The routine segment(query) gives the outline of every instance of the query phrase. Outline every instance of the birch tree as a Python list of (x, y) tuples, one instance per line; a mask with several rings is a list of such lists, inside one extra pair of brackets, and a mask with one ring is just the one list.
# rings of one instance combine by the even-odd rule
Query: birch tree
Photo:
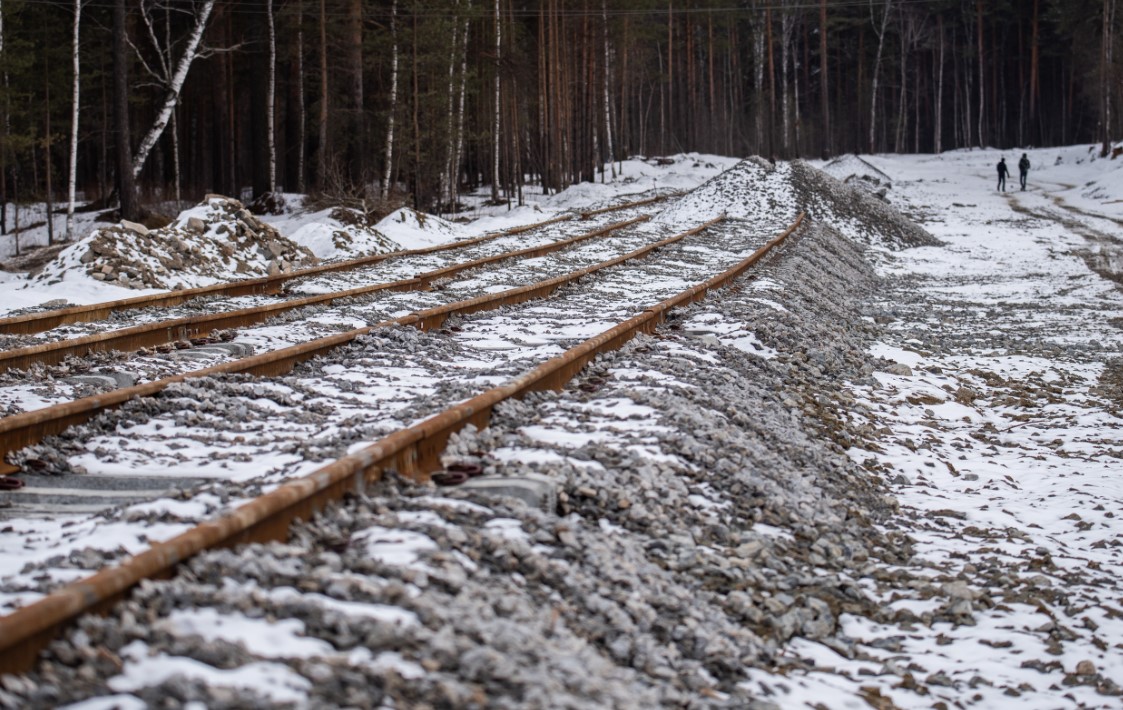
[(397, 0), (392, 3), (391, 22), (392, 55), (391, 60), (391, 87), (389, 101), (389, 110), (386, 141), (385, 145), (384, 172), (381, 200), (385, 204), (389, 199), (391, 187), (393, 160), (395, 122), (397, 112), (399, 69), (399, 52), (397, 28)]
[(878, 44), (872, 78), (869, 138), (869, 147), (868, 152), (872, 153), (876, 152), (877, 105), (880, 67), (883, 54), (884, 42), (890, 14), (892, 7), (892, 0), (885, 0), (880, 26), (874, 21), (873, 10), (874, 2), (871, 0), (871, 22), (873, 22), (878, 39)]
[[(612, 179), (616, 178), (615, 154), (613, 140), (611, 103), (610, 96), (610, 51), (606, 0), (602, 0), (602, 13), (603, 47), (604, 52), (603, 83), (604, 121), (607, 157), (610, 167)], [(602, 167), (602, 183), (604, 178), (604, 172)]]
[(455, 147), (454, 123), (456, 119), (454, 108), (456, 89), (456, 71), (460, 54), (459, 43), (459, 18), (460, 0), (456, 0), (453, 12), (452, 25), (452, 43), (449, 55), (446, 100), (447, 104), (445, 163), (439, 177), (439, 207), (443, 209), (444, 205), (449, 204), (451, 211), (455, 211), (455, 206), (452, 202), (452, 191), (451, 184), (454, 178), (453, 160)]
[(458, 195), (460, 168), (463, 151), (465, 123), (465, 103), (468, 69), (467, 61), (468, 57), (467, 49), (468, 45), (471, 9), (471, 0), (467, 0), (462, 33), (462, 47), (458, 104), (456, 113), (457, 119), (454, 156), (452, 162), (453, 174), (451, 180), (451, 191), (453, 205), (457, 203)]
[(76, 196), (78, 140), (80, 109), (80, 39), (81, 0), (74, 0), (74, 17), (72, 29), (72, 63), (73, 77), (69, 161), (68, 186), (68, 201), (66, 221), (66, 238), (73, 241), (76, 236), (74, 232), (74, 216)]
[(195, 15), (195, 22), (179, 60), (174, 71), (169, 74), (165, 98), (150, 129), (142, 140), (132, 161), (131, 168), (134, 180), (138, 177), (151, 150), (159, 139), (167, 125), (178, 103), (179, 93), (187, 76), (191, 65), (198, 55), (200, 43), (216, 0), (204, 0), (203, 5)]

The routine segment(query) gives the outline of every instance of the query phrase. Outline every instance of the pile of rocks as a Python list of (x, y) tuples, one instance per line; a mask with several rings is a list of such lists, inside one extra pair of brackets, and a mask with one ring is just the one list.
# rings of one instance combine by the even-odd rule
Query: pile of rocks
[(63, 252), (37, 276), (37, 280), (53, 282), (76, 270), (95, 280), (131, 289), (175, 289), (203, 285), (219, 281), (281, 274), (318, 261), (311, 252), (280, 234), (276, 229), (258, 219), (236, 199), (210, 195), (197, 207), (186, 211), (165, 228), (153, 229), (131, 222), (101, 228)]
[(831, 225), (844, 235), (860, 242), (894, 249), (939, 244), (938, 240), (871, 192), (843, 182), (799, 160), (774, 164), (759, 158), (749, 158), (712, 179), (669, 207), (656, 220), (667, 223), (679, 223), (711, 218), (719, 215), (746, 220), (763, 229), (777, 231), (793, 221), (800, 212), (806, 212), (813, 218)]

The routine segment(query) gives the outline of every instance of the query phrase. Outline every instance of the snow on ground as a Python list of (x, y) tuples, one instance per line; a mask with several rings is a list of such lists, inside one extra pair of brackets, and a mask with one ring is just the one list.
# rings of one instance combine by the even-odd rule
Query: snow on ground
[[(868, 440), (849, 450), (853, 459), (891, 480), (902, 511), (894, 526), (912, 537), (916, 557), (910, 566), (928, 566), (940, 596), (927, 599), (919, 592), (866, 582), (867, 590), (914, 622), (905, 629), (844, 617), (845, 632), (896, 681), (873, 680), (855, 663), (805, 641), (790, 649), (824, 669), (788, 680), (792, 706), (831, 696), (830, 708), (890, 701), (893, 707), (931, 707), (937, 699), (973, 707), (1118, 707), (1123, 675), (1123, 524), (1116, 516), (1123, 493), (1123, 421), (1101, 378), (1123, 346), (1119, 273), (1094, 274), (1089, 252), (1123, 250), (1117, 228), (1123, 213), (1123, 161), (1104, 160), (1085, 147), (1027, 150), (1032, 166), (1026, 191), (1018, 190), (1016, 169), (1005, 194), (996, 191), (996, 164), (1002, 155), (1013, 168), (1024, 151), (960, 151), (937, 156), (879, 156), (863, 158), (893, 180), (888, 198), (914, 217), (945, 246), (873, 254), (888, 282), (877, 318), (888, 326), (884, 341), (872, 353), (891, 362), (874, 384), (850, 388), (863, 409), (847, 412), (853, 423), (867, 424)], [(955, 622), (932, 620), (949, 606), (965, 613)]]

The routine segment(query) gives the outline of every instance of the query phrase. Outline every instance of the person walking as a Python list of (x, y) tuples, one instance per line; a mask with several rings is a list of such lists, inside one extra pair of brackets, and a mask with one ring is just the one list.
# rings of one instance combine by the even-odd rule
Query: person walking
[(998, 179), (998, 189), (1005, 192), (1006, 181), (1009, 171), (1005, 162), (1004, 156), (997, 165)]
[(1021, 190), (1025, 191), (1026, 187), (1027, 175), (1030, 168), (1030, 162), (1026, 154), (1024, 152), (1018, 164)]

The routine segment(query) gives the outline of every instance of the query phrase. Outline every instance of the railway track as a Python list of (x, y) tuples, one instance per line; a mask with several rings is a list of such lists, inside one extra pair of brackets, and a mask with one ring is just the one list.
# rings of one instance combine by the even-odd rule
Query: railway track
[(199, 298), (253, 296), (281, 293), (287, 284), (319, 275), (345, 272), (363, 269), (392, 260), (458, 250), (494, 241), (502, 238), (521, 235), (553, 225), (578, 219), (587, 220), (597, 216), (658, 203), (668, 198), (668, 194), (613, 206), (566, 215), (469, 239), (419, 248), (398, 251), (324, 264), (274, 276), (245, 280), (92, 304), (88, 304), (0, 318), (0, 335), (25, 335), (43, 332), (66, 324), (103, 321), (111, 316), (125, 311), (176, 306)]
[[(6, 377), (6, 386), (0, 383), (0, 406), (26, 411), (90, 394), (91, 383), (113, 387), (155, 381), (192, 370), (193, 363), (216, 361), (263, 350), (278, 349), (340, 331), (340, 323), (378, 323), (412, 310), (468, 298), (483, 288), (494, 290), (506, 288), (501, 282), (480, 283), (479, 277), (465, 281), (461, 274), (475, 275), (487, 266), (513, 284), (541, 279), (542, 274), (600, 260), (600, 238), (612, 239), (612, 248), (619, 252), (648, 243), (655, 237), (629, 229), (649, 219), (650, 214), (640, 214), (569, 237), (550, 239), (524, 249), (492, 249), (490, 253), (457, 263), (438, 262), (436, 267), (415, 276), (417, 263), (403, 263), (398, 272), (411, 275), (388, 282), (370, 284), (356, 287), (349, 283), (342, 291), (335, 291), (320, 282), (311, 289), (319, 294), (228, 311), (211, 302), (204, 304), (207, 311), (190, 317), (160, 320), (2, 353), (0, 360), (25, 366), (49, 364), (65, 356), (90, 355), (92, 351), (107, 348), (126, 350), (140, 348), (140, 355), (122, 364), (117, 356), (84, 365), (68, 359), (60, 368)], [(192, 339), (195, 345), (220, 338), (199, 338), (223, 327), (251, 325), (280, 317), (282, 325), (242, 333), (238, 343), (214, 342), (184, 350)], [(651, 203), (643, 201), (597, 211), (602, 215)], [(560, 252), (569, 265), (543, 261), (541, 257)], [(506, 271), (496, 271), (493, 266), (514, 261), (536, 266), (505, 267)], [(292, 318), (300, 318), (306, 313), (305, 326), (294, 327)], [(333, 311), (324, 311), (329, 305), (351, 303)], [(44, 377), (51, 381), (48, 389), (40, 383)], [(228, 340), (231, 332), (222, 330), (223, 340)], [(415, 292), (419, 288), (431, 289), (428, 294)], [(396, 300), (385, 296), (399, 294)]]
[[(693, 302), (737, 277), (797, 228), (798, 223), (741, 258), (746, 249), (728, 249), (719, 237), (703, 247), (684, 240), (716, 225), (709, 223), (628, 254), (541, 283), (424, 310), (392, 320), (393, 324), (443, 330), (441, 338), (457, 342), (457, 348), (495, 356), (482, 368), (443, 363), (450, 372), (426, 374), (454, 400), (495, 381), (504, 382), (435, 415), (432, 392), (415, 385), (408, 401), (394, 401), (377, 422), (357, 422), (354, 417), (380, 395), (354, 383), (396, 377), (406, 390), (412, 386), (404, 375), (419, 364), (385, 347), (395, 341), (412, 354), (437, 342), (405, 331), (367, 326), (307, 344), (170, 378), (155, 390), (109, 393), (121, 399), (82, 403), (83, 413), (76, 402), (54, 408), (53, 419), (25, 417), (26, 430), (42, 433), (157, 390), (186, 387), (160, 399), (188, 398), (208, 387), (202, 377), (229, 373), (278, 374), (305, 360), (344, 346), (344, 357), (329, 364), (311, 363), (282, 381), (265, 385), (237, 380), (225, 383), (253, 401), (302, 400), (300, 409), (316, 411), (310, 381), (324, 382), (347, 395), (338, 400), (334, 419), (313, 421), (302, 429), (283, 418), (238, 435), (246, 440), (277, 424), (285, 437), (332, 433), (348, 447), (358, 440), (380, 439), (376, 443), (336, 458), (335, 462), (310, 471), (307, 464), (284, 463), (288, 471), (260, 479), (260, 483), (279, 488), (217, 520), (203, 524), (91, 578), (0, 619), (0, 668), (26, 668), (43, 642), (77, 616), (112, 599), (147, 575), (167, 572), (177, 562), (206, 547), (282, 537), (290, 520), (307, 515), (390, 468), (422, 480), (439, 465), (438, 456), (451, 433), (470, 423), (481, 427), (495, 404), (535, 389), (560, 387), (598, 353), (618, 347), (639, 332), (651, 332), (671, 309)], [(501, 316), (465, 318), (470, 313), (540, 297), (581, 279), (583, 288), (527, 308), (504, 310)], [(661, 247), (665, 252), (659, 264), (628, 276), (633, 260)], [(197, 400), (197, 419), (183, 422), (190, 429), (202, 418), (230, 418), (230, 411), (210, 410), (210, 403)], [(159, 430), (156, 420), (169, 413), (149, 409), (139, 424), (131, 423), (129, 429)], [(214, 451), (178, 463), (177, 471), (206, 471), (198, 457), (215, 457)], [(735, 265), (685, 288), (684, 276), (710, 273), (724, 261)], [(119, 474), (130, 465), (128, 445), (116, 465)], [(2, 439), (15, 441), (17, 429), (8, 424)], [(648, 298), (649, 306), (637, 315), (636, 298)], [(639, 279), (658, 286), (637, 294)], [(260, 469), (261, 462), (251, 457), (244, 469)], [(144, 410), (146, 400), (134, 400), (132, 408)], [(104, 436), (120, 438), (124, 431), (119, 428)], [(220, 451), (219, 459), (230, 463), (229, 451)], [(604, 328), (599, 335), (587, 339), (584, 334)], [(363, 345), (359, 336), (381, 340)], [(579, 345), (563, 350), (563, 345), (584, 339)], [(528, 360), (546, 360), (528, 368)], [(130, 440), (144, 432), (126, 433)]]
[(511, 305), (547, 296), (559, 288), (601, 271), (644, 257), (656, 250), (674, 244), (715, 224), (715, 220), (686, 231), (645, 245), (622, 255), (557, 276), (499, 292), (447, 303), (367, 326), (283, 348), (184, 373), (180, 373), (149, 382), (0, 419), (0, 457), (38, 442), (46, 436), (57, 434), (102, 412), (139, 397), (151, 396), (174, 384), (190, 379), (225, 374), (246, 374), (264, 376), (283, 375), (304, 360), (323, 355), (379, 328), (395, 325), (414, 326), (426, 330), (441, 326), (447, 318)]
[(0, 372), (12, 369), (26, 369), (34, 365), (50, 366), (71, 357), (80, 357), (89, 353), (114, 350), (127, 352), (173, 343), (189, 343), (205, 337), (218, 330), (236, 328), (256, 324), (295, 310), (312, 306), (327, 305), (384, 291), (403, 291), (426, 290), (436, 281), (509, 259), (531, 258), (545, 255), (646, 221), (650, 217), (643, 215), (585, 232), (577, 236), (522, 249), (507, 251), (424, 272), (414, 277), (362, 286), (310, 296), (288, 299), (273, 303), (227, 311), (213, 312), (152, 322), (0, 352)]

